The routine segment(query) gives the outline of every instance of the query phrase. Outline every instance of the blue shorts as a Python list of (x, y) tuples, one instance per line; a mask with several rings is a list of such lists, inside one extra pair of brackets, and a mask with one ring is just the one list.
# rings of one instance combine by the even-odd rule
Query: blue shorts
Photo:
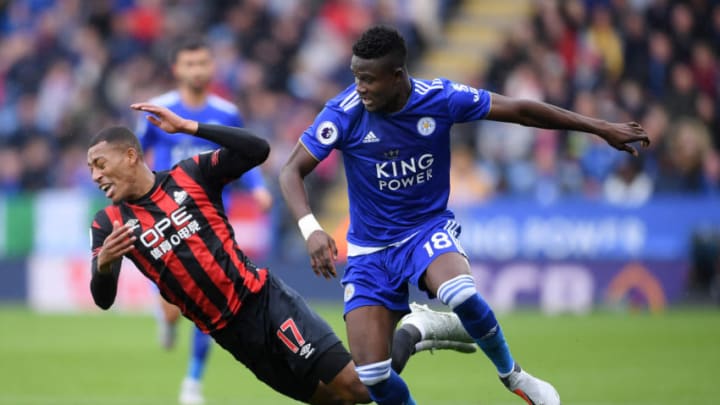
[(342, 281), (344, 288), (344, 314), (363, 306), (383, 306), (392, 311), (409, 312), (409, 296), (408, 283), (424, 290), (424, 286), (418, 284), (431, 262), (444, 253), (455, 252), (466, 255), (457, 239), (462, 229), (452, 215), (444, 214), (419, 227), (416, 234), (402, 244), (392, 245), (373, 253), (348, 257), (348, 261)]

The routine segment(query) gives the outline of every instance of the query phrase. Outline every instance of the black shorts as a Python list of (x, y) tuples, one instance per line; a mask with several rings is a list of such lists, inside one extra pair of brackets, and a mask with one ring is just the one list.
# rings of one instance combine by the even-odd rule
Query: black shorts
[(256, 377), (280, 393), (300, 401), (307, 402), (315, 391), (320, 381), (329, 382), (351, 361), (351, 357), (327, 322), (311, 309), (299, 294), (286, 285), (278, 278), (269, 273), (266, 285), (255, 298), (245, 300), (239, 314), (224, 328), (211, 334), (214, 340), (254, 373)]

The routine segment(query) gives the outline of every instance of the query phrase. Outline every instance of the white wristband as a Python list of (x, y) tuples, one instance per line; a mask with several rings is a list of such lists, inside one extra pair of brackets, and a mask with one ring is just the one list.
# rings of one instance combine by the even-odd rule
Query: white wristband
[(298, 220), (298, 225), (303, 236), (306, 241), (312, 233), (318, 230), (324, 230), (311, 212)]

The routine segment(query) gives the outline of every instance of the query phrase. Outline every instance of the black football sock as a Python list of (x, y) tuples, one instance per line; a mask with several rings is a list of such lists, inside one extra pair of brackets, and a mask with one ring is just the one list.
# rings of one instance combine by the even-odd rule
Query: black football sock
[(415, 353), (415, 346), (421, 339), (420, 331), (413, 325), (407, 324), (396, 330), (393, 338), (392, 351), (392, 369), (399, 375), (406, 365), (411, 355)]

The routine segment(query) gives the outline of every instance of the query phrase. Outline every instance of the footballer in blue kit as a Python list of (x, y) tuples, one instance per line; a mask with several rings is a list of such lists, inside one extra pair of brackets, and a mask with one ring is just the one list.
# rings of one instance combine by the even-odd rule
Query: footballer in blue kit
[[(204, 152), (216, 149), (217, 145), (204, 139), (179, 137), (168, 134), (158, 127), (148, 124), (147, 120), (141, 117), (136, 128), (136, 133), (141, 142), (141, 146), (148, 152), (153, 168), (160, 170), (169, 168), (175, 163), (186, 158)], [(237, 107), (233, 103), (213, 94), (209, 94), (204, 105), (195, 108), (184, 105), (179, 90), (173, 90), (150, 100), (151, 103), (165, 107), (181, 116), (204, 123), (240, 127), (244, 126)], [(243, 188), (252, 192), (261, 189), (265, 189), (265, 184), (260, 167), (255, 167), (243, 175), (239, 180), (240, 184)]]
[[(377, 26), (366, 30), (353, 46), (351, 66), (356, 82), (329, 101), (300, 139), (280, 174), (281, 189), (305, 239), (314, 272), (326, 278), (337, 276), (334, 261), (337, 251), (334, 240), (321, 227), (311, 212), (303, 180), (334, 148), (342, 152), (349, 198), (348, 262), (342, 280), (345, 290), (345, 318), (350, 348), (359, 377), (367, 387), (373, 400), (379, 404), (415, 404), (407, 385), (389, 365), (393, 350), (390, 340), (397, 324), (410, 309), (408, 285), (412, 284), (449, 306), (460, 319), (465, 329), (495, 366), (501, 380), (508, 389), (530, 404), (560, 404), (559, 394), (551, 384), (529, 374), (516, 363), (492, 310), (476, 290), (468, 260), (457, 239), (461, 229), (447, 205), (450, 191), (450, 129), (454, 123), (488, 119), (538, 127), (584, 131), (600, 136), (616, 149), (637, 154), (632, 142), (649, 143), (648, 137), (638, 123), (611, 123), (588, 117), (541, 102), (513, 99), (445, 79), (424, 80), (411, 77), (406, 68), (406, 49), (403, 37), (393, 27)], [(428, 338), (423, 330), (417, 330), (423, 339)]]
[[(172, 72), (178, 83), (178, 88), (151, 99), (150, 103), (167, 108), (179, 116), (206, 124), (242, 127), (243, 122), (237, 107), (231, 102), (211, 93), (209, 88), (214, 71), (214, 65), (209, 45), (202, 39), (193, 37), (179, 43), (171, 53)], [(218, 145), (210, 141), (197, 137), (180, 137), (175, 134), (169, 134), (157, 126), (149, 124), (145, 114), (139, 118), (135, 131), (152, 169), (157, 171), (169, 169), (178, 162), (201, 153), (217, 149)], [(191, 354), (187, 372), (182, 384), (179, 399), (180, 405), (200, 405), (204, 403), (201, 387), (201, 381), (209, 355), (212, 339), (197, 328), (193, 327)], [(248, 190), (263, 211), (268, 211), (272, 202), (272, 197), (265, 184), (260, 167), (254, 167), (242, 175), (238, 181), (239, 185)], [(177, 322), (181, 313), (176, 307), (164, 301), (158, 294), (159, 303), (158, 318), (161, 344), (168, 349), (174, 346)], [(223, 194), (224, 206), (228, 205), (232, 187), (227, 187)]]

